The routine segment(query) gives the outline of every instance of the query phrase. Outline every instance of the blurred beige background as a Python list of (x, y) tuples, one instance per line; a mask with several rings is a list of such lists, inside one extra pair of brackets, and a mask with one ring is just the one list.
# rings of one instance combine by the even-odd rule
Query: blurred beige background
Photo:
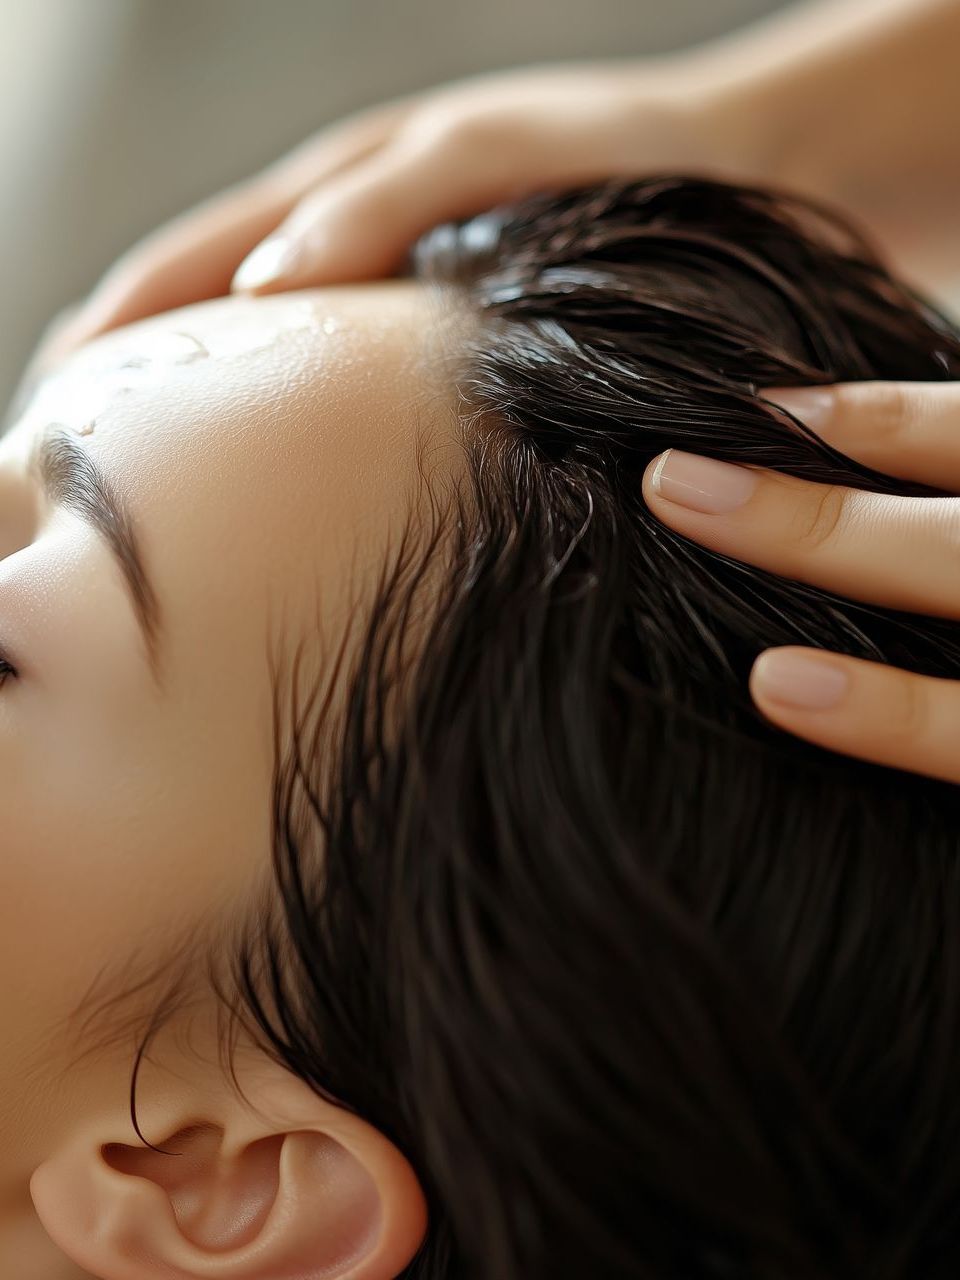
[(367, 0), (0, 0), (0, 250), (3, 286), (0, 296), (0, 403), (6, 402), (32, 345), (52, 313), (84, 293), (119, 252), (160, 221), (267, 162), (326, 122), (378, 100), (483, 70), (546, 60), (665, 51), (704, 39), (782, 7), (780, 0)]

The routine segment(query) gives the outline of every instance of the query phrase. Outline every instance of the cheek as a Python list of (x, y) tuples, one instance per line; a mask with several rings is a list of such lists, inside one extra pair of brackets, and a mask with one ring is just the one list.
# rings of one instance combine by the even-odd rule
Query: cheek
[(240, 889), (268, 858), (270, 778), (248, 739), (229, 736), (229, 711), (199, 707), (191, 719), (155, 712), (142, 701), (121, 716), (83, 723), (66, 708), (55, 732), (25, 732), (14, 742), (0, 741), (0, 794), (3, 798), (3, 855), (0, 861), (0, 914), (7, 916), (0, 931), (0, 948), (18, 931), (27, 932), (41, 921), (52, 946), (76, 947), (106, 963), (114, 959), (124, 937), (134, 938), (167, 920), (201, 917)]
[[(240, 917), (269, 862), (269, 826), (263, 787), (244, 777), (229, 779), (211, 767), (205, 780), (198, 756), (184, 769), (166, 752), (170, 743), (142, 758), (149, 772), (122, 766), (116, 752), (109, 760), (74, 751), (67, 775), (41, 766), (38, 783), (21, 775), (15, 796), (0, 783), (4, 812), (0, 860), (0, 1027), (0, 1149), (3, 1161), (17, 1161), (19, 1143), (34, 1143), (64, 1115), (71, 1118), (90, 1105), (89, 1089), (106, 1089), (110, 1106), (123, 1105), (115, 1093), (119, 1081), (125, 1089), (142, 1020), (163, 990), (156, 977), (174, 969), (184, 941), (219, 936), (218, 924)], [(111, 1037), (120, 1036), (103, 1043), (105, 1015)], [(92, 1062), (82, 1056), (90, 1049), (99, 1056)], [(133, 987), (131, 998), (115, 1002)]]
[[(0, 858), (0, 972), (6, 976), (0, 999), (0, 1097), (8, 1081), (28, 1080), (35, 1055), (66, 1054), (71, 1015), (89, 992), (120, 988), (136, 972), (161, 966), (185, 930), (202, 937), (221, 916), (241, 907), (269, 860), (269, 771), (247, 735), (229, 735), (230, 710), (209, 700), (188, 706), (176, 698), (160, 703), (141, 696), (111, 703), (109, 673), (89, 672), (81, 688), (42, 717), (38, 708), (8, 701), (0, 730), (0, 804), (3, 813)], [(0, 1127), (7, 1107), (0, 1102)]]

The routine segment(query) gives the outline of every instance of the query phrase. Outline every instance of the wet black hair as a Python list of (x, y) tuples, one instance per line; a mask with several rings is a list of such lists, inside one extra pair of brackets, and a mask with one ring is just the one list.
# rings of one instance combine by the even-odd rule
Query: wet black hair
[[(296, 745), (279, 751), (275, 790), (277, 910), (259, 919), (234, 967), (238, 1001), (269, 1052), (313, 1088), (372, 1121), (409, 1155), (430, 1198), (431, 1226), (408, 1280), (938, 1280), (960, 1274), (960, 788), (830, 754), (771, 728), (749, 702), (746, 679), (753, 658), (768, 645), (815, 645), (932, 674), (960, 677), (960, 627), (946, 620), (896, 614), (777, 577), (697, 546), (656, 522), (640, 495), (645, 465), (667, 446), (891, 494), (931, 492), (858, 465), (762, 398), (764, 387), (865, 379), (942, 380), (960, 376), (960, 332), (886, 270), (862, 235), (830, 212), (785, 194), (672, 175), (548, 194), (431, 231), (414, 250), (414, 274), (478, 317), (457, 364), (461, 427), (471, 463), (469, 493), (445, 506), (428, 546), (393, 558), (350, 672), (349, 695), (334, 754), (318, 748), (323, 701), (309, 698), (296, 715)], [(413, 654), (402, 643), (430, 562), (443, 558), (426, 627)]]

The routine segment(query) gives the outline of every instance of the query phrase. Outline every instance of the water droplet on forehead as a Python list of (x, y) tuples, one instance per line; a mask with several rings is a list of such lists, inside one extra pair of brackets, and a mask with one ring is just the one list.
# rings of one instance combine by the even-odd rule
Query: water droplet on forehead
[(185, 339), (193, 345), (192, 349), (182, 350), (174, 357), (174, 362), (180, 364), (191, 363), (196, 360), (208, 358), (210, 353), (207, 347), (197, 338), (190, 334), (179, 332), (175, 336)]

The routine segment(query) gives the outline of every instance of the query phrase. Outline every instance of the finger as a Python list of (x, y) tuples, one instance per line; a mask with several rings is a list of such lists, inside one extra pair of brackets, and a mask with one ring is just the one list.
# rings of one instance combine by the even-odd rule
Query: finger
[(960, 383), (920, 383), (879, 381), (835, 385), (828, 387), (780, 388), (764, 391), (764, 398), (789, 412), (836, 449), (881, 472), (960, 493)]
[(465, 159), (422, 150), (418, 155), (403, 145), (387, 148), (300, 203), (283, 226), (242, 263), (232, 284), (237, 291), (264, 292), (318, 284), (377, 278), (395, 273), (416, 237), (436, 223), (470, 214), (499, 198), (488, 199), (488, 192), (501, 190), (512, 181), (512, 172), (498, 166), (479, 175), (467, 166)]
[(780, 575), (806, 582), (845, 596), (895, 609), (953, 618), (960, 618), (960, 497), (902, 497), (803, 481), (771, 471), (737, 466), (671, 449), (649, 464), (643, 480), (643, 495), (653, 513), (668, 526), (712, 549)]
[(101, 332), (165, 310), (227, 293), (237, 266), (259, 242), (271, 233), (306, 192), (377, 150), (411, 106), (400, 101), (345, 123), (307, 142), (256, 177), (210, 199), (159, 229), (129, 250), (104, 277), (67, 331), (62, 332), (55, 353), (58, 357)]
[(491, 120), (451, 128), (448, 134), (399, 138), (303, 201), (271, 238), (243, 263), (234, 281), (235, 290), (259, 292), (377, 278), (396, 272), (415, 240), (433, 226), (448, 220), (468, 217), (496, 204), (515, 199), (558, 182), (570, 185), (609, 176), (608, 163), (597, 147), (587, 147), (567, 129), (562, 142), (548, 127), (531, 127), (526, 134), (516, 127), (509, 136), (498, 122)]
[(77, 317), (74, 325), (62, 337), (61, 346), (65, 351), (105, 331), (166, 310), (226, 293), (236, 263), (283, 218), (293, 202), (287, 194), (270, 187), (246, 186), (241, 190), (229, 192), (177, 219), (130, 250), (106, 273)]
[(754, 663), (750, 681), (751, 694), (760, 710), (775, 724), (809, 741), (838, 752), (960, 784), (960, 681), (920, 676), (876, 663), (806, 648), (789, 646), (765, 651)]

